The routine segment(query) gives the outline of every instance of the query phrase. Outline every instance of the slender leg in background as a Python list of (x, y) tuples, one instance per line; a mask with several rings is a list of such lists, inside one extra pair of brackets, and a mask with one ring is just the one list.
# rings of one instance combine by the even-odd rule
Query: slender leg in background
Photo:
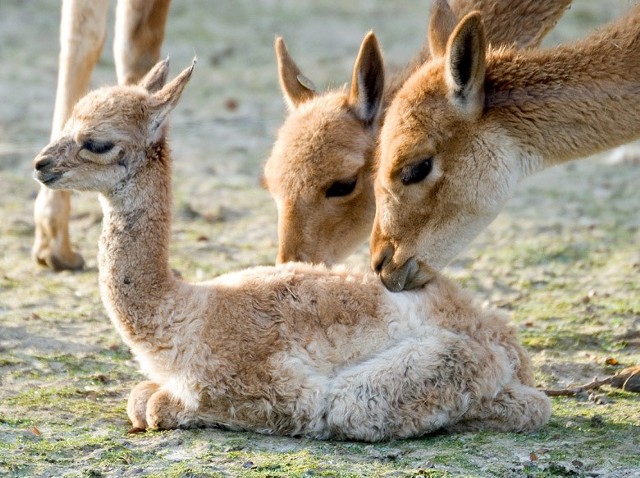
[(165, 28), (169, 10), (170, 0), (118, 0), (116, 16), (116, 26), (114, 44), (114, 54), (118, 84), (130, 84), (138, 82), (160, 58), (160, 53), (163, 41)]
[[(78, 99), (84, 95), (88, 87), (91, 73), (101, 53), (106, 35), (108, 8), (108, 0), (64, 0), (61, 13), (59, 70), (51, 138), (55, 138), (63, 127)], [(54, 191), (42, 186), (35, 201), (34, 213), (35, 227), (35, 239), (32, 251), (33, 258), (39, 263), (55, 270), (77, 270), (82, 268), (84, 264), (83, 257), (72, 249), (69, 236), (70, 198), (70, 191)]]
[[(60, 51), (58, 80), (51, 138), (56, 137), (68, 118), (74, 105), (87, 91), (92, 71), (101, 54), (107, 32), (108, 0), (63, 0), (60, 33)], [(171, 0), (119, 0), (117, 4), (114, 50), (117, 77), (120, 84), (136, 83), (159, 59)], [(35, 237), (32, 253), (34, 260), (55, 270), (79, 270), (85, 265), (82, 256), (72, 249), (69, 235), (70, 203), (70, 191), (52, 191), (43, 186), (37, 196), (34, 209)]]

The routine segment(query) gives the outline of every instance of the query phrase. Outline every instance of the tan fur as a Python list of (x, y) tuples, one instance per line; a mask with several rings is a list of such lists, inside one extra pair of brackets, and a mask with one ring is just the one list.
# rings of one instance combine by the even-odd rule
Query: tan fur
[[(574, 44), (548, 49), (523, 51), (485, 47), (483, 24), (478, 13), (465, 17), (450, 37), (445, 54), (427, 63), (407, 81), (390, 106), (380, 138), (379, 167), (376, 178), (377, 215), (371, 238), (372, 264), (388, 288), (398, 290), (420, 286), (444, 266), (495, 218), (521, 179), (546, 167), (596, 153), (640, 137), (640, 23), (640, 7), (635, 7), (621, 20)], [(433, 171), (422, 181), (404, 186), (400, 178), (427, 158), (433, 158)], [(457, 85), (456, 78), (466, 80)]]
[(171, 208), (171, 164), (166, 138), (166, 119), (191, 75), (189, 68), (156, 93), (145, 89), (162, 83), (168, 65), (164, 62), (157, 65), (139, 86), (121, 86), (94, 91), (79, 102), (60, 136), (50, 143), (34, 161), (35, 177), (49, 187), (99, 191), (105, 216), (99, 254), (101, 295), (113, 323), (149, 378), (133, 388), (127, 408), (133, 426), (140, 429), (208, 426), (327, 439), (332, 438), (371, 441), (418, 436), (443, 428), (452, 430), (485, 429), (508, 431), (531, 431), (545, 424), (550, 416), (550, 399), (534, 388), (530, 361), (517, 340), (516, 332), (501, 313), (478, 307), (464, 291), (442, 276), (418, 292), (392, 294), (373, 276), (299, 263), (276, 267), (258, 267), (222, 276), (206, 283), (190, 284), (173, 277), (168, 266)]
[[(62, 4), (60, 35), (60, 51), (57, 88), (51, 135), (51, 139), (56, 138), (68, 118), (75, 103), (86, 93), (92, 71), (101, 54), (107, 31), (108, 0), (64, 0)], [(117, 7), (114, 52), (118, 82), (122, 84), (131, 84), (136, 82), (158, 61), (170, 0), (118, 0)], [(55, 270), (80, 269), (84, 266), (83, 257), (73, 250), (69, 237), (70, 197), (69, 191), (52, 190), (42, 187), (39, 192), (34, 206), (35, 238), (32, 253), (34, 260)]]
[[(279, 132), (271, 154), (264, 168), (264, 183), (274, 198), (278, 207), (279, 263), (298, 260), (329, 264), (342, 261), (369, 236), (375, 211), (372, 170), (374, 145), (388, 104), (405, 80), (432, 55), (428, 43), (407, 67), (390, 75), (377, 102), (379, 110), (373, 119), (366, 117), (355, 107), (354, 88), (358, 93), (357, 78), (370, 78), (359, 87), (364, 86), (364, 103), (375, 96), (366, 88), (382, 78), (382, 58), (375, 58), (378, 47), (371, 33), (364, 40), (355, 65), (350, 89), (338, 88), (323, 93), (316, 91), (291, 58), (282, 39), (276, 39), (276, 53), (282, 90), (290, 112)], [(436, 0), (432, 14), (430, 31), (432, 47), (438, 48), (438, 39), (443, 37), (445, 44), (458, 18), (475, 9), (485, 12), (488, 26), (487, 38), (495, 45), (514, 45), (520, 48), (536, 46), (564, 12), (572, 0), (453, 0), (451, 9), (445, 0)], [(327, 191), (335, 183), (348, 183), (354, 181), (356, 185), (352, 192), (339, 197), (327, 197)]]

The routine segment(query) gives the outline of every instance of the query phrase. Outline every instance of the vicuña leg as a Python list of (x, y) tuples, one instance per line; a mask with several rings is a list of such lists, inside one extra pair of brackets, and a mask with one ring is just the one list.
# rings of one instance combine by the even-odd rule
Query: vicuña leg
[(149, 428), (153, 429), (166, 430), (180, 428), (188, 428), (196, 424), (195, 413), (188, 411), (181, 402), (172, 396), (170, 392), (160, 389), (149, 398), (146, 409), (146, 421)]
[(468, 431), (491, 430), (502, 432), (512, 431), (527, 432), (536, 430), (548, 422), (551, 412), (551, 403), (548, 397), (542, 392), (534, 388), (515, 383), (504, 388), (496, 397), (484, 400), (470, 411), (463, 421), (449, 428), (452, 431)]
[(182, 403), (171, 395), (167, 390), (161, 389), (159, 384), (152, 381), (142, 381), (134, 387), (129, 396), (127, 407), (127, 413), (134, 429), (142, 430), (151, 429), (158, 429), (163, 430), (179, 428), (187, 428), (196, 424), (195, 414), (185, 409)]
[[(51, 135), (51, 139), (56, 138), (67, 120), (76, 101), (86, 93), (91, 73), (101, 53), (106, 34), (108, 7), (108, 0), (65, 0), (62, 4), (58, 82)], [(34, 206), (35, 240), (31, 255), (38, 262), (55, 270), (80, 269), (84, 266), (84, 259), (72, 249), (69, 238), (70, 196), (69, 191), (52, 191), (43, 186), (40, 190)]]
[[(85, 94), (94, 67), (101, 54), (107, 31), (108, 0), (64, 0), (62, 7), (58, 82), (51, 137), (56, 137), (68, 118), (77, 100)], [(114, 51), (118, 81), (122, 84), (136, 83), (159, 59), (170, 4), (170, 0), (118, 0)], [(69, 191), (53, 191), (42, 187), (36, 200), (34, 209), (35, 237), (32, 255), (37, 262), (55, 270), (80, 269), (84, 266), (84, 259), (72, 249), (69, 237), (70, 195)]]
[(148, 426), (146, 416), (147, 403), (152, 395), (159, 390), (159, 386), (157, 383), (150, 381), (142, 381), (133, 388), (129, 395), (127, 407), (127, 413), (134, 429), (145, 430)]
[(119, 84), (135, 84), (155, 65), (159, 58), (170, 4), (170, 0), (119, 0), (117, 5), (116, 20), (116, 27), (114, 43), (114, 54), (117, 76)]
[(327, 414), (328, 425), (337, 438), (370, 441), (415, 436), (435, 431), (464, 416), (472, 403), (486, 396), (494, 396), (511, 373), (507, 358), (503, 351), (488, 349), (450, 333), (435, 329), (428, 339), (408, 340), (370, 360), (341, 374), (334, 389), (331, 393)]

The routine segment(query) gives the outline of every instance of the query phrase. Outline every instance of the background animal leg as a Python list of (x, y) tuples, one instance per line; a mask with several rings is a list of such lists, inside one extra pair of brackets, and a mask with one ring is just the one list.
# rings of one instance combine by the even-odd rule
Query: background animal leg
[(118, 84), (133, 84), (138, 82), (159, 60), (170, 3), (170, 0), (119, 0), (117, 5), (116, 20), (116, 29), (114, 43), (114, 54)]
[[(65, 0), (62, 5), (59, 66), (57, 90), (51, 134), (52, 139), (57, 137), (67, 120), (75, 103), (87, 90), (91, 73), (101, 53), (106, 34), (108, 7), (108, 0)], [(55, 270), (80, 269), (84, 266), (84, 259), (72, 249), (69, 236), (70, 191), (54, 191), (42, 186), (36, 199), (34, 208), (35, 238), (32, 253), (34, 260)]]

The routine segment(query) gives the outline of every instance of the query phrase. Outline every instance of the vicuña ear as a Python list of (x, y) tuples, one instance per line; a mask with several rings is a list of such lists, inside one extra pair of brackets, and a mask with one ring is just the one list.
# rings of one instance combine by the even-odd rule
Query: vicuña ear
[(446, 52), (446, 80), (449, 91), (449, 99), (466, 113), (473, 115), (478, 115), (482, 113), (484, 102), (484, 86), (486, 70), (486, 45), (484, 27), (480, 14), (476, 12), (471, 12), (461, 20), (448, 41)]
[(451, 8), (447, 0), (434, 0), (431, 11), (428, 30), (430, 51), (433, 58), (444, 57), (446, 53), (447, 43), (458, 22), (455, 14)]
[(162, 128), (169, 114), (177, 104), (183, 91), (191, 76), (197, 60), (195, 58), (190, 67), (185, 69), (173, 80), (157, 92), (153, 94), (149, 102), (150, 117), (149, 124), (149, 137), (151, 142), (157, 141), (162, 134)]
[(305, 76), (301, 72), (289, 54), (283, 39), (278, 36), (275, 40), (275, 48), (278, 65), (278, 69), (280, 85), (286, 101), (289, 107), (293, 109), (316, 96), (316, 89), (312, 82)]
[(146, 89), (151, 93), (154, 93), (161, 89), (165, 84), (168, 76), (169, 66), (169, 57), (155, 64), (153, 68), (140, 80), (138, 84)]
[(372, 125), (380, 110), (383, 97), (384, 81), (384, 67), (382, 55), (376, 36), (373, 32), (369, 32), (364, 39), (354, 66), (349, 97), (349, 103), (355, 111), (359, 118), (367, 125)]

